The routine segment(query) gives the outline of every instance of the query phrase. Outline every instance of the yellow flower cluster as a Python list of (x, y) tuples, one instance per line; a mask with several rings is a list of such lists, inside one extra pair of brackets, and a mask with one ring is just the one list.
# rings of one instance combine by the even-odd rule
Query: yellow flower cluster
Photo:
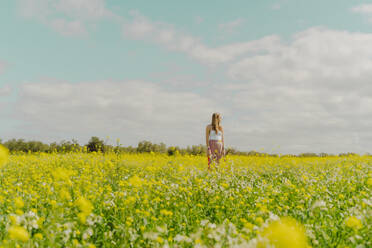
[(272, 222), (269, 226), (262, 230), (261, 234), (266, 240), (260, 243), (258, 247), (267, 247), (262, 245), (266, 242), (265, 241), (277, 248), (304, 248), (308, 247), (306, 235), (303, 226), (298, 223), (295, 219), (288, 217), (283, 217), (282, 219)]
[(352, 216), (346, 219), (346, 226), (349, 226), (347, 227), (355, 229), (357, 230), (362, 228), (363, 226), (361, 220), (360, 220), (354, 216)]
[(11, 239), (15, 240), (19, 240), (25, 242), (29, 240), (30, 236), (26, 229), (20, 226), (11, 226), (8, 231), (10, 238)]
[(92, 210), (93, 210), (93, 206), (90, 201), (84, 198), (85, 197), (81, 197), (77, 199), (75, 203), (78, 207), (80, 211), (80, 213), (78, 213), (78, 217), (81, 222), (84, 223), (86, 222), (86, 217), (91, 214)]
[(62, 247), (226, 247), (239, 243), (243, 247), (369, 247), (372, 222), (371, 197), (371, 172), (372, 156), (361, 156), (310, 158), (276, 157), (255, 157), (229, 155), (219, 165), (208, 171), (207, 156), (153, 154), (118, 154), (86, 153), (54, 154), (37, 153), (9, 155), (8, 150), (0, 145), (0, 215), (4, 223), (0, 227), (0, 247)]
[(0, 144), (0, 166), (3, 166), (6, 162), (7, 164), (9, 153), (8, 149)]

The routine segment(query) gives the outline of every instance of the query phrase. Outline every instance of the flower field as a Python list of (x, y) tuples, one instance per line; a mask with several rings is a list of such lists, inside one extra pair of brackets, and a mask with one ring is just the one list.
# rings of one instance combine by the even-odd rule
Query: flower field
[(209, 172), (207, 168), (207, 158), (198, 156), (170, 156), (159, 154), (89, 154), (85, 153), (8, 155), (4, 149), (0, 149), (0, 204), (0, 247), (238, 247), (372, 247), (372, 200), (371, 196), (372, 182), (372, 157), (363, 156), (312, 158), (268, 157), (227, 156), (217, 169)]

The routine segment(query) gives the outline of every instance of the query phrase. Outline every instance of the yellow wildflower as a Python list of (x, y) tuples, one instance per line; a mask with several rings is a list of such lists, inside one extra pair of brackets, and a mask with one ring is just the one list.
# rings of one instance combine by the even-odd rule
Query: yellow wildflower
[(16, 214), (20, 216), (24, 214), (24, 212), (22, 210), (18, 209), (15, 211)]
[(171, 216), (174, 214), (172, 212), (165, 209), (161, 210), (160, 209), (160, 213), (163, 215), (167, 216)]
[(244, 222), (244, 227), (251, 231), (252, 230), (253, 230), (254, 225), (252, 223), (248, 222), (246, 222), (245, 224)]
[(59, 167), (55, 169), (54, 169), (52, 173), (53, 177), (56, 181), (68, 181), (70, 180), (70, 176), (72, 173), (72, 171), (65, 168)]
[(71, 196), (69, 192), (65, 189), (64, 188), (60, 190), (59, 194), (61, 199), (64, 200), (71, 200)]
[(359, 219), (354, 216), (352, 216), (347, 219), (346, 220), (345, 222), (346, 226), (357, 230), (362, 228), (363, 227), (362, 223)]
[(137, 187), (141, 187), (143, 183), (142, 179), (135, 175), (136, 176), (131, 176), (133, 177), (129, 178), (129, 183), (133, 186)]
[(22, 199), (23, 198), (18, 197), (16, 199), (15, 197), (14, 204), (15, 202), (15, 207), (18, 208), (23, 208), (24, 207), (24, 203)]
[(57, 202), (55, 200), (51, 200), (50, 203), (50, 204), (54, 209), (57, 205)]
[(87, 215), (81, 212), (82, 213), (78, 213), (77, 216), (80, 222), (84, 224), (86, 223), (86, 217)]
[(18, 224), (17, 221), (17, 216), (13, 215), (12, 215), (10, 216), (9, 217), (9, 218), (12, 224), (14, 225)]
[(254, 220), (259, 224), (257, 225), (261, 225), (264, 221), (262, 217), (258, 217)]
[[(262, 237), (265, 237), (268, 242), (273, 245), (277, 248), (307, 248), (307, 240), (304, 228), (298, 223), (297, 223), (295, 219), (288, 217), (283, 218), (273, 222), (260, 233)], [(260, 247), (265, 244), (262, 241), (259, 246)]]
[(33, 236), (37, 239), (42, 240), (43, 239), (43, 235), (41, 233), (37, 233)]
[(37, 221), (38, 226), (41, 228), (45, 219), (44, 217), (40, 217)]
[(12, 240), (19, 240), (25, 242), (28, 240), (29, 240), (29, 234), (26, 229), (20, 226), (14, 226), (16, 225), (12, 226), (11, 226), (8, 231), (9, 235)]
[(202, 244), (202, 240), (198, 238), (198, 239), (195, 240), (195, 244)]
[(84, 198), (85, 197), (80, 197), (80, 198), (76, 200), (75, 204), (79, 207), (80, 211), (85, 214), (88, 215), (92, 212), (93, 208), (93, 206), (90, 201)]
[(159, 235), (156, 239), (156, 241), (160, 243), (161, 244), (164, 242), (163, 237), (162, 239)]
[(73, 239), (72, 242), (74, 246), (78, 246), (79, 245), (79, 241), (77, 239)]
[(368, 178), (367, 183), (368, 186), (372, 186), (372, 178)]
[(7, 163), (8, 162), (9, 152), (7, 148), (2, 145), (0, 145), (0, 166), (1, 166)]

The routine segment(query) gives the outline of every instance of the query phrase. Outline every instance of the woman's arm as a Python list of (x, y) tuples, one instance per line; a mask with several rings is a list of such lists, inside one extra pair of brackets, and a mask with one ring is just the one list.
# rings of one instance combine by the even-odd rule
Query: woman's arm
[(207, 126), (206, 129), (206, 146), (209, 147), (209, 126)]
[(225, 156), (225, 152), (224, 141), (224, 132), (222, 126), (221, 128), (222, 136), (222, 141), (223, 153)]

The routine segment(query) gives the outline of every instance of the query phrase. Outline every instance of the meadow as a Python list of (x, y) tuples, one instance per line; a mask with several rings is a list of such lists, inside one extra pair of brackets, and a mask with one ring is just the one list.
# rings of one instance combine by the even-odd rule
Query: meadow
[(170, 156), (163, 154), (148, 153), (140, 154), (117, 154), (83, 153), (49, 154), (44, 153), (9, 155), (3, 149), (0, 153), (0, 247), (213, 247), (372, 247), (372, 200), (371, 196), (372, 182), (372, 156), (360, 156), (312, 158), (229, 156), (211, 171), (207, 171), (207, 158), (203, 156), (181, 155)]

